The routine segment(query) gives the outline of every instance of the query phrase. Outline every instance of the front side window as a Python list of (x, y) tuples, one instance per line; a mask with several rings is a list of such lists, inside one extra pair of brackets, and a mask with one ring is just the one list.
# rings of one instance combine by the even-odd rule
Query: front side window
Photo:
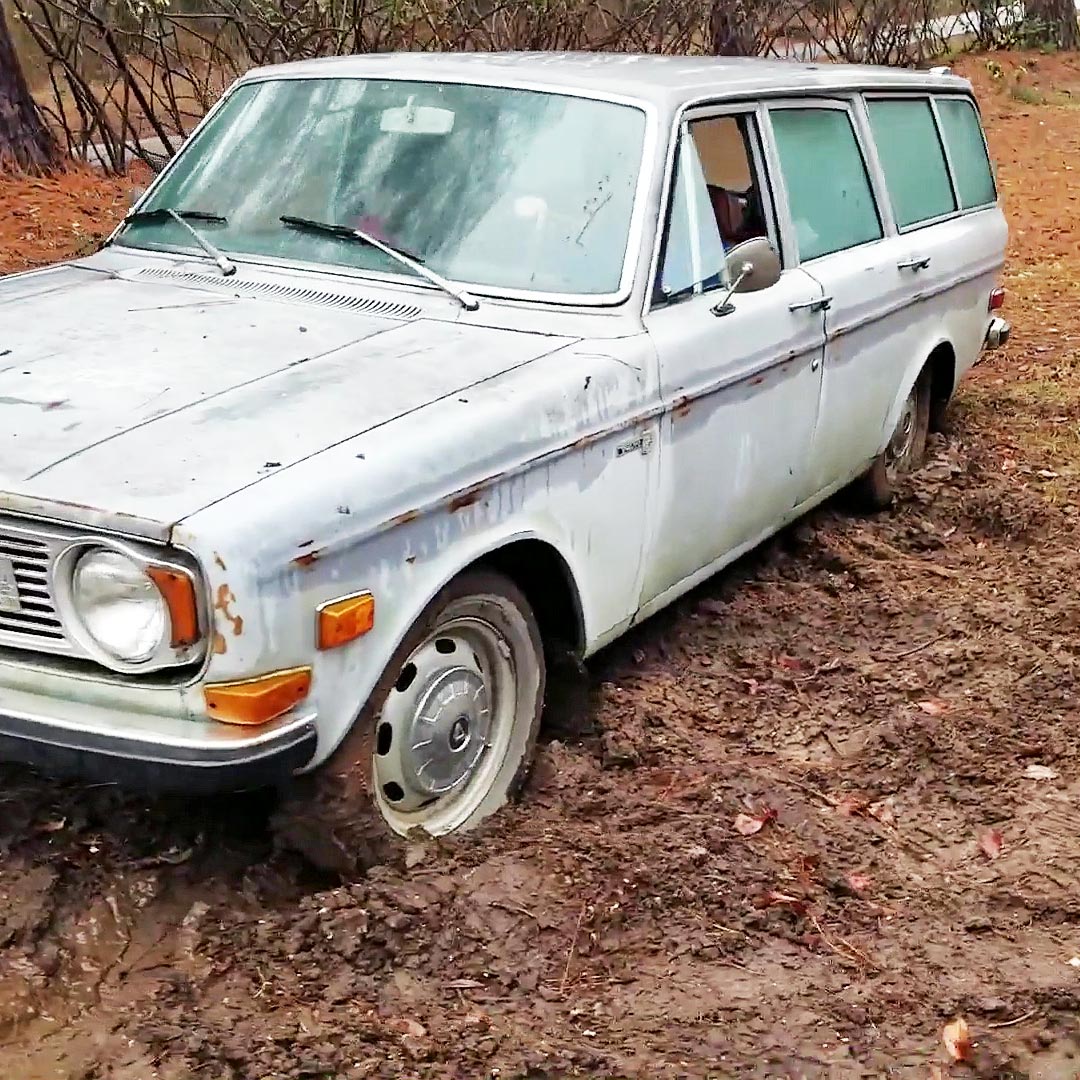
[(994, 203), (997, 199), (995, 184), (978, 115), (971, 101), (963, 98), (937, 98), (936, 103), (957, 186), (961, 207), (968, 209)]
[(901, 229), (948, 214), (957, 210), (943, 150), (929, 99), (898, 99), (868, 100), (867, 105), (874, 138), (897, 225)]
[[(566, 95), (485, 86), (390, 80), (314, 78), (273, 80), (240, 85), (169, 170), (142, 210), (169, 208), (221, 216), (225, 222), (193, 222), (223, 251), (398, 274), (411, 272), (375, 248), (282, 225), (282, 215), (361, 228), (455, 282), (498, 289), (585, 295), (619, 292), (643, 151), (646, 117), (640, 108)], [(120, 241), (129, 246), (192, 250), (192, 238), (175, 221), (152, 218), (125, 226)]]
[(849, 114), (843, 109), (779, 107), (771, 111), (771, 120), (801, 260), (805, 261), (880, 239), (883, 232), (867, 170)]
[(728, 283), (725, 253), (740, 242), (769, 235), (762, 193), (753, 154), (756, 136), (751, 115), (731, 115), (690, 121), (681, 136), (676, 157), (669, 214), (662, 251), (661, 269), (654, 302), (663, 303)]

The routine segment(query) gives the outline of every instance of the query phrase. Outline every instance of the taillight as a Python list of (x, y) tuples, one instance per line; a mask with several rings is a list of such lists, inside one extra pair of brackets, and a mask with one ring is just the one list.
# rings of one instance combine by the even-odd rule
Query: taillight
[(1004, 306), (1005, 298), (1005, 289), (1000, 287), (992, 290), (989, 297), (988, 310), (992, 312), (1000, 309)]

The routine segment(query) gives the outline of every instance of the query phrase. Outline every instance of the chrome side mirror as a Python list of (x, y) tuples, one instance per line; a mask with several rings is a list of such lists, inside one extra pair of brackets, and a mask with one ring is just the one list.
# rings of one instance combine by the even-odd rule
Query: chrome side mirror
[(730, 301), (733, 294), (759, 291), (775, 285), (780, 279), (782, 267), (778, 251), (768, 238), (758, 237), (746, 241), (734, 247), (725, 255), (731, 284), (722, 301), (711, 309), (716, 316), (728, 315), (734, 308)]

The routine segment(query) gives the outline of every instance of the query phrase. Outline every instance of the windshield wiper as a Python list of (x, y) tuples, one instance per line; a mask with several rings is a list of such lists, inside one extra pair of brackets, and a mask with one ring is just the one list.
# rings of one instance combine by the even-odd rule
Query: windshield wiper
[(328, 235), (361, 243), (375, 248), (437, 286), (461, 304), (465, 310), (474, 311), (479, 308), (479, 301), (465, 290), (460, 288), (434, 271), (424, 266), (418, 257), (404, 250), (384, 242), (367, 232), (353, 227), (283, 214), (279, 220), (287, 227)]
[(124, 224), (143, 222), (174, 220), (190, 233), (197, 244), (216, 264), (224, 276), (231, 276), (236, 273), (237, 267), (226, 255), (191, 225), (187, 219), (219, 224), (227, 224), (227, 219), (223, 216), (212, 213), (194, 210), (178, 210), (171, 208), (159, 208), (150, 210), (130, 212), (124, 219)]

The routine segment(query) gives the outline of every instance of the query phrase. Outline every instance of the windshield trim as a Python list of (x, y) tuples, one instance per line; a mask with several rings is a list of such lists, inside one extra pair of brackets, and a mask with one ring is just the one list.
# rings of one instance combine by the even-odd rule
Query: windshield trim
[[(156, 189), (172, 171), (177, 161), (192, 148), (213, 116), (241, 86), (281, 81), (374, 80), (385, 82), (436, 81), (447, 84), (527, 91), (609, 103), (632, 108), (646, 115), (641, 158), (618, 289), (607, 293), (561, 293), (507, 288), (452, 279), (452, 283), (477, 297), (576, 307), (609, 307), (622, 305), (632, 298), (646, 238), (649, 196), (660, 138), (659, 111), (655, 104), (644, 99), (603, 92), (572, 85), (564, 87), (530, 80), (473, 78), (461, 75), (423, 80), (377, 74), (363, 75), (328, 72), (324, 74), (278, 72), (262, 74), (258, 68), (235, 81), (200, 121), (132, 208), (132, 213), (152, 199)], [(318, 269), (346, 276), (433, 289), (414, 275), (390, 273), (304, 260), (227, 251), (229, 258), (238, 265), (262, 265), (307, 270)], [(196, 246), (156, 244), (151, 247), (125, 244), (121, 236), (126, 224), (122, 220), (105, 242), (132, 252), (148, 251), (206, 257)]]

